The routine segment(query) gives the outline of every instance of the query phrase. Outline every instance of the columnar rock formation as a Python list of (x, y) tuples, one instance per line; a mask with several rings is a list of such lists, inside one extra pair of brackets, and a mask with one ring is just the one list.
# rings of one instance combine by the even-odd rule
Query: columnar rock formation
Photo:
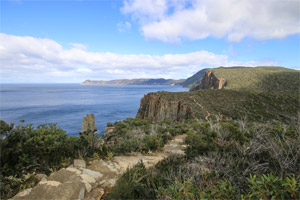
[(222, 89), (226, 86), (227, 82), (227, 80), (223, 78), (220, 78), (219, 80), (218, 76), (217, 78), (213, 71), (207, 70), (204, 77), (201, 82), (200, 84), (190, 90), (193, 91), (201, 89)]
[(155, 121), (160, 121), (167, 120), (176, 121), (193, 118), (193, 114), (192, 111), (188, 105), (180, 101), (174, 101), (165, 99), (157, 94), (158, 93), (149, 93), (142, 98), (138, 112), (136, 117), (138, 118), (145, 119), (149, 119)]
[(82, 131), (81, 129), (80, 134), (86, 134), (93, 133), (97, 130), (95, 122), (94, 114), (88, 114), (83, 118), (82, 123)]

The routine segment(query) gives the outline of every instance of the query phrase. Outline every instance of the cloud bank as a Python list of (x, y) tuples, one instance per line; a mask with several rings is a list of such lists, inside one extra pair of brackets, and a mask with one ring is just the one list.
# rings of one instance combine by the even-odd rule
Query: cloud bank
[(81, 82), (87, 79), (98, 79), (106, 80), (122, 78), (172, 78), (176, 79), (185, 78), (205, 67), (226, 66), (245, 65), (249, 66), (266, 65), (277, 65), (273, 62), (256, 62), (252, 61), (246, 62), (241, 62), (229, 61), (228, 56), (215, 54), (207, 51), (199, 51), (183, 54), (148, 55), (142, 54), (121, 54), (106, 52), (89, 52), (86, 46), (78, 43), (72, 43), (72, 48), (67, 49), (52, 39), (16, 36), (0, 33), (0, 68), (1, 82), (62, 82)]
[(259, 40), (283, 38), (289, 35), (300, 33), (300, 25), (299, 16), (300, 18), (299, 0), (124, 0), (124, 4), (121, 10), (124, 14), (128, 14), (132, 15), (133, 19), (138, 20), (141, 26), (141, 31), (144, 37), (148, 39), (153, 39), (160, 40), (164, 42), (177, 43), (184, 39), (194, 40), (203, 39), (208, 37), (225, 38), (229, 41), (237, 42), (246, 37), (251, 37)]

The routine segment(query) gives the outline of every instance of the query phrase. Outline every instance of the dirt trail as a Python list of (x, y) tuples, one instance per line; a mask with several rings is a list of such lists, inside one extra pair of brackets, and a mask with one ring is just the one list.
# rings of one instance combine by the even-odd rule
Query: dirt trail
[(119, 177), (129, 168), (135, 165), (142, 160), (146, 167), (150, 167), (172, 154), (179, 154), (183, 155), (185, 147), (184, 142), (186, 135), (180, 135), (175, 137), (167, 143), (161, 151), (155, 152), (145, 155), (139, 153), (129, 154), (131, 155), (117, 156), (113, 157), (112, 160), (107, 161), (103, 160), (95, 160), (91, 162), (86, 166), (83, 160), (83, 166), (71, 166), (65, 169), (65, 168), (53, 173), (49, 176), (45, 178), (35, 187), (21, 192), (11, 199), (60, 199), (69, 200), (73, 199), (96, 200), (100, 200), (106, 191), (114, 185)]
[[(211, 112), (209, 112), (199, 103), (193, 98), (195, 97), (189, 96), (199, 107), (207, 113), (207, 115), (205, 117), (206, 120), (209, 121), (209, 118), (211, 114), (209, 113)], [(197, 120), (198, 122), (198, 119)]]

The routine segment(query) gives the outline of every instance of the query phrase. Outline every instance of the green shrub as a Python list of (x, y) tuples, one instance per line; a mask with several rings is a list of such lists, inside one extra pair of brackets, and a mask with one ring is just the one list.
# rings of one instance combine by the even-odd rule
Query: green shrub
[(153, 199), (154, 196), (155, 198), (155, 190), (150, 186), (151, 184), (151, 180), (152, 179), (148, 180), (147, 171), (143, 163), (141, 162), (140, 162), (132, 168), (127, 170), (117, 182), (113, 189), (109, 194), (107, 198), (108, 199)]
[(264, 174), (262, 175), (254, 175), (247, 179), (248, 181), (249, 187), (249, 191), (247, 195), (245, 195), (245, 198), (250, 199), (299, 199), (300, 197), (300, 177), (294, 178), (296, 177), (287, 177), (283, 179), (281, 179), (278, 177), (274, 176), (271, 174)]
[(145, 135), (143, 139), (143, 143), (142, 150), (143, 152), (147, 152), (151, 150), (152, 151), (160, 149), (163, 145), (163, 141), (156, 135)]
[[(23, 178), (23, 174), (32, 174), (33, 172), (37, 172), (49, 174), (52, 171), (70, 165), (73, 159), (83, 155), (84, 158), (91, 157), (96, 153), (100, 155), (104, 153), (102, 148), (101, 148), (99, 135), (95, 134), (84, 135), (77, 137), (67, 135), (65, 131), (53, 124), (49, 124), (39, 125), (36, 129), (31, 125), (22, 125), (14, 126), (13, 124), (9, 125), (2, 121), (0, 121), (1, 125), (1, 136), (0, 140), (1, 158), (1, 172), (0, 176), (2, 185), (1, 190), (1, 198), (6, 198), (11, 196), (18, 192), (19, 189), (22, 189), (22, 185), (35, 184), (33, 179)], [(7, 177), (14, 177), (13, 179)]]

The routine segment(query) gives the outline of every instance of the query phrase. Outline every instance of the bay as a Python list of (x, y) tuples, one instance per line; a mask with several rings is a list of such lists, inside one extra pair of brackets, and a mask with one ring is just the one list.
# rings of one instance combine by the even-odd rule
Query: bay
[(0, 84), (0, 119), (8, 123), (14, 122), (16, 124), (20, 124), (20, 120), (25, 120), (24, 124), (33, 124), (35, 127), (41, 124), (50, 123), (55, 123), (70, 135), (78, 136), (81, 129), (82, 118), (89, 113), (93, 113), (95, 116), (96, 125), (100, 135), (103, 135), (107, 122), (113, 122), (123, 120), (129, 117), (135, 117), (139, 107), (141, 98), (146, 94), (150, 92), (165, 91), (175, 92), (188, 90), (179, 86), (138, 86), (128, 85), (124, 86), (114, 85), (91, 85), (69, 84)]

